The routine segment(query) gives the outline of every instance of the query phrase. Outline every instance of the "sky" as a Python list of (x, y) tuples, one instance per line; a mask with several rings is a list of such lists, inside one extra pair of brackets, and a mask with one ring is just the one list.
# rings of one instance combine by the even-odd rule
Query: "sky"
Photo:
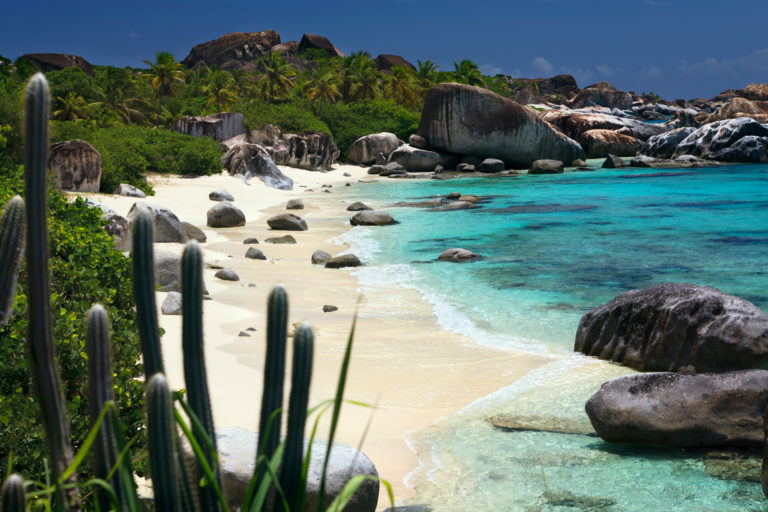
[(581, 88), (604, 79), (623, 90), (658, 93), (665, 99), (711, 97), (728, 88), (739, 89), (752, 82), (768, 83), (768, 0), (497, 0), (393, 0), (373, 2), (344, 0), (222, 0), (194, 1), (166, 0), (100, 1), (0, 0), (0, 55), (14, 59), (25, 53), (68, 53), (82, 56), (93, 64), (142, 67), (144, 59), (152, 60), (158, 50), (168, 51), (181, 61), (195, 45), (231, 32), (248, 32), (275, 29), (284, 41), (299, 40), (304, 32), (324, 35), (345, 53), (364, 50), (375, 56), (381, 53), (401, 55), (411, 62), (431, 60), (442, 70), (453, 70), (453, 63), (465, 58), (477, 62), (484, 74), (502, 73), (516, 77), (547, 77), (557, 74), (573, 74)]

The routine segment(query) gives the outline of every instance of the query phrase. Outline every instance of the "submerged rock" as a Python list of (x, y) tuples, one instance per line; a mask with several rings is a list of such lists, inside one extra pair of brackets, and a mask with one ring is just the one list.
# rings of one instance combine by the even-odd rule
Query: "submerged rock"
[(482, 258), (482, 256), (462, 248), (452, 248), (444, 251), (439, 255), (438, 259), (439, 261), (462, 262), (474, 261)]
[(486, 420), (495, 427), (501, 430), (508, 431), (539, 431), (568, 434), (591, 435), (596, 434), (590, 423), (586, 418), (580, 421), (569, 418), (563, 418), (540, 416), (521, 416), (513, 414), (502, 414), (491, 417)]

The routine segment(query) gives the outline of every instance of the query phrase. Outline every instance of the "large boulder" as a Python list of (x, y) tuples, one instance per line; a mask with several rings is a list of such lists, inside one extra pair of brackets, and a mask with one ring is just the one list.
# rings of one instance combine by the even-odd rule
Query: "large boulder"
[(216, 39), (194, 46), (182, 63), (189, 68), (200, 66), (216, 67), (223, 69), (243, 69), (247, 71), (252, 71), (256, 69), (253, 61), (264, 55), (274, 46), (281, 42), (279, 34), (273, 30), (247, 33), (234, 32), (227, 34)]
[(453, 170), (458, 162), (458, 158), (454, 156), (437, 151), (416, 148), (407, 144), (403, 144), (390, 153), (388, 159), (388, 163), (396, 163), (403, 167), (406, 171), (413, 172), (429, 172), (434, 171), (435, 167), (439, 165)]
[(764, 441), (763, 430), (763, 416), (768, 400), (768, 370), (745, 370), (735, 372), (686, 375), (671, 372), (649, 373), (621, 376), (605, 383), (586, 403), (586, 412), (597, 434), (605, 441), (646, 445), (681, 447), (739, 445), (762, 446)]
[(304, 134), (283, 134), (276, 126), (269, 124), (260, 130), (254, 130), (234, 137), (223, 142), (224, 147), (230, 148), (241, 143), (259, 144), (277, 165), (283, 165), (315, 171), (329, 170), (340, 153), (331, 136), (322, 132), (308, 132)]
[(282, 173), (264, 148), (257, 144), (243, 142), (234, 145), (218, 160), (228, 171), (232, 175), (243, 175), (247, 181), (251, 176), (257, 176), (269, 187), (285, 190), (292, 189), (293, 181)]
[(245, 131), (242, 113), (237, 113), (222, 112), (206, 116), (183, 116), (173, 124), (173, 130), (183, 134), (198, 137), (202, 137), (207, 136), (219, 141), (224, 141), (241, 134)]
[(154, 242), (165, 242), (186, 243), (189, 238), (186, 230), (178, 218), (172, 211), (165, 207), (144, 202), (137, 202), (132, 205), (128, 213), (128, 219), (132, 223), (137, 213), (139, 208), (146, 208), (153, 217), (154, 225)]
[(35, 54), (25, 54), (19, 57), (32, 63), (44, 73), (75, 67), (80, 69), (92, 78), (96, 76), (91, 64), (87, 60), (80, 56), (67, 54), (49, 53), (37, 53)]
[(579, 322), (574, 349), (585, 354), (625, 364), (642, 371), (718, 372), (744, 369), (768, 367), (768, 316), (750, 302), (724, 293), (714, 288), (682, 283), (667, 283), (657, 286), (623, 293), (608, 303), (586, 313)]
[(537, 114), (541, 119), (555, 126), (567, 135), (583, 145), (583, 135), (590, 130), (600, 129), (617, 131), (622, 134), (631, 136), (644, 141), (655, 135), (668, 131), (670, 127), (663, 124), (655, 124), (647, 123), (634, 119), (601, 113), (588, 113), (570, 110), (556, 110), (552, 109)]
[(389, 71), (394, 66), (399, 66), (408, 68), (416, 72), (416, 67), (411, 63), (402, 57), (397, 55), (387, 54), (380, 54), (374, 59), (378, 70), (381, 71)]
[(132, 233), (129, 220), (113, 211), (109, 211), (103, 213), (100, 217), (108, 223), (104, 228), (107, 233), (113, 238), (115, 249), (122, 252), (131, 250), (132, 246)]
[(145, 198), (146, 194), (140, 189), (130, 184), (120, 183), (113, 193), (116, 195), (119, 195), (128, 197)]
[(245, 225), (245, 215), (238, 207), (227, 201), (223, 201), (216, 204), (209, 209), (207, 213), (207, 226), (216, 228), (227, 227), (235, 227)]
[(632, 108), (632, 97), (630, 93), (619, 90), (607, 82), (604, 81), (585, 88), (570, 101), (571, 108), (580, 108), (594, 106), (601, 106), (611, 108), (616, 108), (622, 110), (628, 110)]
[(365, 165), (375, 163), (380, 154), (385, 161), (392, 152), (400, 146), (404, 144), (395, 134), (387, 132), (380, 133), (367, 135), (359, 138), (351, 145), (347, 154), (347, 160), (354, 163)]
[(302, 53), (309, 49), (323, 50), (330, 56), (344, 57), (347, 56), (331, 43), (326, 37), (320, 35), (304, 33), (299, 43), (298, 49), (298, 53)]
[(362, 264), (358, 257), (354, 254), (349, 253), (341, 255), (328, 259), (325, 263), (324, 267), (328, 268), (339, 269), (337, 268), (356, 267), (361, 266)]
[(614, 131), (598, 129), (585, 132), (582, 137), (582, 145), (588, 158), (598, 158), (605, 157), (609, 154), (613, 154), (619, 156), (634, 156), (640, 148), (640, 141), (632, 136), (620, 134)]
[(535, 111), (483, 88), (446, 82), (431, 88), (426, 95), (418, 133), (425, 138), (431, 147), (451, 153), (470, 155), (481, 158), (497, 158), (503, 160), (507, 166), (514, 168), (527, 168), (535, 159), (550, 158), (568, 162), (585, 156), (581, 146), (548, 123), (538, 118)]
[(181, 292), (181, 256), (175, 252), (159, 249), (154, 252), (154, 268), (156, 285), (160, 287), (160, 291), (171, 292)]
[[(245, 499), (254, 471), (258, 440), (257, 433), (237, 427), (216, 428), (216, 443), (218, 451), (224, 497), (232, 510), (238, 509)], [(326, 484), (323, 510), (327, 509), (332, 501), (339, 495), (346, 484), (354, 475), (379, 476), (372, 461), (363, 453), (350, 446), (335, 442), (332, 446), (326, 476)], [(307, 477), (306, 495), (303, 510), (308, 511), (317, 510), (322, 473), (325, 459), (328, 452), (328, 442), (315, 438), (312, 445)], [(379, 481), (365, 480), (344, 510), (348, 512), (374, 512), (378, 500)], [(194, 463), (194, 455), (186, 442), (184, 448), (185, 457), (190, 463)], [(307, 452), (307, 439), (303, 450)]]
[(99, 192), (101, 173), (101, 157), (98, 151), (88, 142), (81, 140), (73, 140), (54, 143), (49, 147), (48, 166), (55, 174), (55, 185), (57, 189), (78, 192)]
[(764, 123), (768, 122), (768, 101), (753, 101), (739, 97), (734, 97), (726, 105), (719, 107), (709, 116), (708, 121), (711, 122), (742, 117), (749, 117), (759, 122)]
[(306, 222), (304, 219), (291, 213), (283, 213), (274, 216), (268, 219), (267, 223), (270, 228), (274, 230), (303, 231), (308, 229)]
[(648, 147), (642, 150), (643, 153), (655, 158), (660, 158), (667, 159), (672, 157), (676, 150), (678, 145), (689, 135), (696, 130), (692, 127), (682, 127), (660, 134), (656, 135), (648, 139)]
[[(732, 147), (741, 139), (748, 136), (763, 138), (768, 137), (768, 127), (748, 117), (741, 117), (735, 119), (713, 122), (700, 127), (679, 143), (673, 156), (689, 155), (698, 156), (709, 159), (716, 159), (715, 154)], [(743, 154), (735, 153), (730, 155), (731, 161), (751, 162), (748, 158), (761, 155), (760, 151), (756, 153), (751, 152)]]
[(558, 160), (544, 159), (537, 160), (532, 163), (527, 174), (556, 174), (564, 172), (564, 163)]
[(707, 157), (713, 160), (724, 162), (741, 162), (764, 163), (768, 162), (768, 137), (745, 136), (730, 146), (712, 153)]
[(361, 210), (350, 219), (350, 224), (354, 226), (378, 226), (396, 224), (398, 223), (389, 213), (375, 210)]
[(765, 83), (761, 84), (756, 83), (752, 83), (743, 89), (736, 91), (740, 96), (746, 99), (755, 101), (768, 101), (768, 84)]

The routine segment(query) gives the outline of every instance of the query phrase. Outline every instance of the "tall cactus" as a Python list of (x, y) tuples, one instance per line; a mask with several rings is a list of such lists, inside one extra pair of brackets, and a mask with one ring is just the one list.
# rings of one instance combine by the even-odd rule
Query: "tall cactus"
[(156, 373), (164, 373), (164, 367), (162, 359), (155, 293), (154, 257), (153, 252), (154, 228), (154, 221), (152, 216), (146, 208), (139, 208), (137, 214), (133, 220), (133, 286), (136, 305), (141, 347), (144, 360), (145, 376), (147, 380)]
[[(88, 356), (89, 399), (88, 406), (88, 412), (92, 427), (107, 402), (114, 401), (111, 364), (111, 353), (109, 327), (107, 313), (101, 305), (95, 304), (90, 309), (87, 315), (87, 329), (86, 348)], [(103, 421), (94, 447), (95, 471), (98, 478), (105, 479), (118, 461), (118, 451), (115, 436), (113, 417), (113, 412), (109, 411)], [(127, 499), (121, 484), (120, 472), (116, 471), (109, 482), (122, 508), (127, 510)], [(97, 497), (101, 510), (109, 510), (109, 505), (108, 497), (103, 489), (99, 489)]]
[[(213, 467), (216, 439), (208, 389), (203, 345), (202, 304), (203, 287), (202, 270), (202, 253), (196, 241), (188, 242), (183, 253), (181, 264), (182, 280), (182, 339), (184, 370), (188, 401), (192, 410), (199, 420), (206, 434), (213, 442), (212, 451), (206, 443), (201, 445), (208, 464), (212, 466), (219, 488), (221, 488), (221, 478), (217, 467)], [(210, 483), (199, 488), (199, 500), (204, 510), (214, 512), (222, 509)]]
[(145, 405), (147, 412), (147, 425), (149, 446), (150, 469), (153, 486), (156, 510), (167, 512), (182, 512), (182, 505), (179, 484), (179, 479), (176, 426), (171, 396), (165, 376), (161, 373), (155, 373), (150, 379), (146, 387)]
[(0, 512), (25, 512), (27, 507), (26, 497), (23, 479), (20, 475), (14, 473), (7, 478), (3, 484), (0, 493)]
[(303, 510), (304, 490), (301, 486), (301, 476), (303, 461), (303, 443), (313, 359), (314, 334), (310, 325), (304, 321), (295, 331), (293, 348), (292, 379), (289, 401), (289, 409), (287, 433), (280, 473), (280, 483), (285, 495), (287, 503), (295, 510)]
[(0, 327), (4, 324), (10, 316), (16, 285), (18, 270), (23, 252), (24, 242), (24, 202), (19, 196), (15, 196), (7, 204), (0, 218)]
[[(27, 247), (29, 332), (28, 341), (32, 378), (40, 406), (43, 423), (46, 429), (53, 476), (56, 481), (71, 462), (73, 457), (62, 389), (55, 362), (55, 353), (49, 297), (50, 289), (48, 264), (47, 201), (46, 195), (47, 173), (48, 126), (50, 99), (48, 84), (42, 73), (38, 73), (28, 82), (25, 98), (26, 116), (25, 141), (27, 219)], [(60, 510), (79, 510), (80, 506), (75, 472), (63, 484), (57, 487), (56, 507)]]
[[(264, 372), (264, 380), (259, 424), (257, 458), (262, 455), (266, 456), (269, 461), (278, 447), (281, 428), (281, 414), (272, 415), (282, 407), (283, 393), (283, 384), (285, 373), (285, 361), (287, 330), (288, 301), (286, 289), (281, 284), (272, 289), (268, 297), (267, 316), (267, 345)], [(257, 471), (260, 479), (264, 471), (259, 469), (257, 462)]]

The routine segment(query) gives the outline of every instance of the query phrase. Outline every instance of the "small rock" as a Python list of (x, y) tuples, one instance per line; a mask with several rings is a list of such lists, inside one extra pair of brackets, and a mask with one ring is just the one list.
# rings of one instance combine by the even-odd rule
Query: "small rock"
[(437, 165), (436, 167), (435, 165), (434, 172), (436, 173), (440, 173), (444, 172), (445, 169), (444, 168), (442, 165)]
[(186, 231), (189, 239), (193, 239), (200, 243), (205, 243), (207, 240), (205, 233), (199, 228), (187, 222), (182, 221), (182, 225)]
[(351, 177), (351, 174), (348, 172), (344, 172), (343, 175), (345, 177)]
[(235, 200), (233, 196), (227, 191), (223, 189), (219, 189), (209, 193), (209, 199), (213, 201), (227, 201), (231, 202)]
[(549, 159), (541, 159), (539, 160), (535, 160), (531, 165), (528, 172), (530, 174), (555, 174), (564, 172), (564, 164), (562, 161)]
[(253, 327), (249, 327), (245, 330), (248, 331), (254, 332), (258, 330), (257, 329)]
[(231, 269), (221, 269), (216, 272), (214, 276), (222, 280), (231, 281), (239, 281), (239, 275)]
[(486, 158), (476, 167), (478, 171), (485, 173), (495, 173), (503, 171), (505, 168), (504, 162), (498, 159), (490, 158)]
[(455, 200), (444, 204), (441, 204), (430, 209), (430, 211), (451, 211), (469, 209), (475, 208), (479, 207), (472, 202), (468, 201)]
[(462, 195), (458, 192), (452, 192), (448, 194), (447, 193), (446, 198), (449, 200), (455, 200), (460, 198), (461, 196)]
[(240, 337), (251, 337), (251, 335), (244, 331), (240, 331), (238, 335)]
[(350, 253), (334, 257), (328, 260), (325, 264), (325, 268), (333, 268), (356, 267), (361, 266), (362, 264), (356, 255)]
[(348, 182), (344, 184), (348, 187), (352, 185)]
[(338, 307), (333, 305), (324, 305), (322, 309), (324, 310), (322, 311), (327, 313), (329, 312), (333, 312), (338, 310)]
[(576, 159), (571, 162), (570, 166), (573, 167), (583, 167), (587, 166), (587, 162), (585, 160), (581, 159)]
[(257, 244), (259, 243), (257, 239), (252, 237), (250, 238), (248, 238), (243, 241), (243, 244)]
[(304, 205), (302, 200), (300, 199), (292, 199), (290, 200), (289, 200), (286, 206), (287, 211), (288, 210), (295, 210), (304, 209)]
[(326, 189), (321, 192), (325, 193), (332, 193), (332, 191), (330, 190)]
[(626, 166), (623, 160), (619, 157), (615, 155), (609, 154), (602, 165), (602, 168), (622, 168)]
[(377, 226), (388, 225), (398, 223), (387, 213), (382, 211), (370, 210), (365, 210), (357, 213), (350, 221), (351, 225), (355, 226), (359, 225), (368, 226)]
[(128, 184), (120, 183), (114, 192), (115, 195), (127, 196), (130, 197), (145, 198), (146, 196), (144, 192), (136, 187)]
[(417, 134), (411, 134), (408, 140), (408, 144), (416, 148), (422, 149), (426, 149), (428, 147), (427, 142), (425, 138)]
[(246, 252), (245, 257), (251, 259), (267, 260), (266, 259), (266, 257), (261, 250), (258, 249), (253, 247), (250, 247)]
[(181, 315), (181, 311), (182, 307), (181, 303), (182, 295), (178, 292), (168, 292), (168, 293), (161, 306), (161, 310), (162, 314), (167, 315)]
[(381, 174), (382, 172), (386, 171), (384, 165), (381, 165), (377, 164), (370, 167), (367, 172), (368, 174), (375, 175)]
[(215, 263), (206, 263), (205, 266), (207, 268), (215, 270), (219, 270), (225, 268), (217, 262)]
[(331, 255), (325, 251), (319, 250), (315, 250), (311, 257), (312, 264), (323, 264), (327, 262), (327, 261), (331, 259)]
[(207, 226), (212, 227), (236, 227), (245, 225), (245, 215), (239, 208), (228, 202), (224, 201), (217, 204), (208, 210), (207, 215)]
[(475, 203), (479, 201), (478, 197), (474, 195), (462, 195), (456, 200), (461, 201)]
[(483, 258), (478, 254), (474, 253), (468, 250), (461, 248), (451, 248), (443, 251), (437, 259), (441, 261), (460, 262), (465, 262), (477, 260)]
[(248, 286), (250, 288), (255, 288), (257, 285), (253, 283), (249, 283)]
[(303, 231), (308, 229), (307, 225), (305, 220), (291, 213), (284, 213), (271, 217), (267, 222), (269, 227), (274, 230), (284, 230)]
[(265, 239), (265, 243), (280, 244), (296, 244), (297, 242), (292, 235), (288, 234), (283, 236), (277, 237), (272, 237)]

